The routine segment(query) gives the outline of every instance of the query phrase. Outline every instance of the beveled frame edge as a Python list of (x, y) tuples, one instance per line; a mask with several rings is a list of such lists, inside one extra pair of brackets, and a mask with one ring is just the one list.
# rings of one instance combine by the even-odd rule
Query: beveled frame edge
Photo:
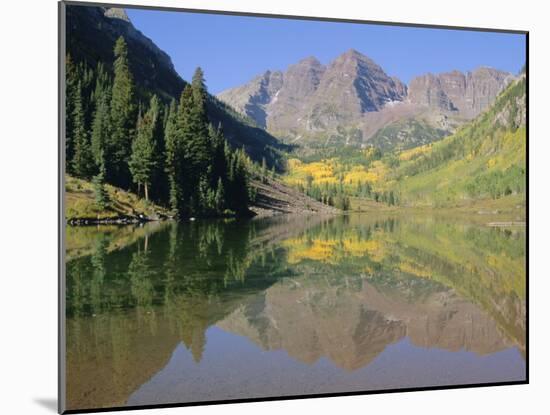
[(316, 21), (351, 23), (375, 25), (408, 27), (432, 29), (439, 29), (488, 32), (510, 34), (528, 34), (528, 30), (493, 28), (447, 25), (427, 24), (404, 22), (381, 21), (343, 18), (337, 18), (322, 16), (310, 16), (263, 13), (255, 12), (232, 11), (212, 9), (201, 9), (180, 7), (162, 6), (154, 6), (134, 4), (127, 4), (104, 2), (96, 2), (61, 0), (61, 2), (67, 5), (76, 6), (103, 7), (112, 7), (147, 10), (162, 11), (187, 12), (192, 13), (236, 16), (247, 17), (256, 17), (297, 20)]
[[(241, 403), (352, 396), (462, 389), (499, 386), (524, 385), (529, 384), (529, 263), (529, 42), (530, 32), (526, 30), (516, 30), (493, 28), (443, 25), (336, 18), (247, 12), (183, 8), (176, 7), (61, 0), (58, 4), (58, 143), (59, 150), (58, 162), (58, 298), (58, 413), (65, 414), (92, 413), (147, 409), (156, 409)], [(513, 381), (420, 387), (298, 395), (187, 402), (145, 405), (67, 410), (65, 403), (66, 394), (65, 361), (66, 357), (65, 316), (65, 197), (65, 75), (66, 26), (66, 6), (111, 7), (160, 11), (186, 12), (188, 13), (270, 18), (348, 23), (432, 29), (471, 31), (525, 35), (526, 112), (526, 272), (526, 378), (520, 381)]]
[(66, 277), (65, 257), (66, 251), (65, 239), (66, 235), (65, 204), (65, 159), (66, 153), (65, 149), (66, 127), (65, 123), (66, 79), (66, 2), (62, 1), (58, 3), (58, 196), (58, 302), (58, 400), (57, 405), (59, 413), (64, 413), (66, 409), (66, 317), (65, 309), (66, 305), (65, 287)]

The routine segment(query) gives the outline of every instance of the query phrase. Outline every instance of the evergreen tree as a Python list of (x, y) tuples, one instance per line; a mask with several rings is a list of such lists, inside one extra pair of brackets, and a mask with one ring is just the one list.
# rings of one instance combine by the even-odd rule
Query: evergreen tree
[(232, 197), (229, 201), (232, 209), (236, 212), (241, 214), (247, 211), (249, 200), (249, 185), (248, 180), (247, 157), (244, 148), (233, 153), (231, 160), (229, 171), (229, 178), (230, 186), (229, 193)]
[(359, 180), (357, 184), (356, 195), (359, 196), (363, 196), (363, 186), (362, 181)]
[(371, 187), (370, 183), (366, 183), (365, 188), (365, 194), (369, 197), (371, 196), (372, 192), (372, 185)]
[(163, 204), (168, 201), (168, 194), (169, 192), (168, 181), (166, 173), (164, 152), (166, 147), (164, 132), (164, 121), (166, 110), (156, 95), (153, 95), (150, 101), (150, 110), (154, 115), (152, 126), (152, 135), (155, 148), (154, 154), (155, 162), (151, 177), (151, 188), (150, 197), (157, 202)]
[(225, 192), (222, 179), (220, 176), (218, 179), (215, 196), (215, 206), (216, 212), (221, 215), (224, 211), (225, 199)]
[(197, 127), (203, 130), (203, 132), (206, 132), (208, 121), (206, 105), (207, 96), (207, 92), (204, 79), (204, 74), (201, 68), (197, 67), (192, 78), (191, 89), (192, 87), (194, 108), (193, 109), (194, 115), (198, 124)]
[(74, 140), (73, 136), (74, 130), (74, 106), (78, 84), (78, 76), (77, 67), (74, 63), (70, 55), (67, 55), (66, 60), (66, 78), (65, 111), (66, 117), (65, 122), (66, 140), (65, 147), (67, 172), (72, 174), (72, 161), (74, 153)]
[(151, 107), (145, 115), (138, 118), (137, 133), (136, 139), (132, 142), (132, 153), (130, 158), (129, 165), (133, 180), (138, 186), (138, 192), (142, 183), (144, 187), (145, 199), (149, 201), (149, 195), (148, 190), (151, 183), (153, 172), (156, 166), (157, 160), (155, 152), (156, 148), (153, 135), (158, 116), (158, 107)]
[(207, 199), (210, 199), (208, 190), (212, 190), (214, 183), (213, 172), (214, 150), (210, 133), (206, 108), (206, 91), (202, 71), (198, 67), (193, 77), (193, 83), (185, 87), (182, 93), (176, 119), (176, 142), (183, 162), (177, 176), (177, 180), (180, 184), (181, 192), (179, 213), (185, 215), (192, 215), (201, 214)]
[(189, 123), (190, 135), (191, 139), (187, 144), (187, 151), (194, 168), (198, 171), (205, 171), (211, 158), (211, 149), (209, 144), (208, 127), (208, 119), (206, 111), (206, 88), (204, 81), (203, 73), (201, 68), (197, 68), (193, 76), (193, 80), (191, 84), (191, 88), (193, 93), (193, 101), (190, 113)]
[(211, 184), (213, 188), (217, 188), (219, 178), (226, 178), (228, 166), (227, 164), (226, 149), (225, 150), (226, 143), (220, 125), (216, 130), (209, 124), (209, 134), (212, 148), (211, 177)]
[(388, 198), (388, 204), (392, 206), (395, 205), (395, 201), (394, 192), (392, 191), (390, 191)]
[(72, 162), (72, 171), (77, 177), (86, 178), (90, 178), (94, 171), (94, 162), (88, 137), (85, 121), (83, 106), (82, 101), (81, 84), (79, 81), (75, 95), (73, 114), (73, 129), (74, 151)]
[(95, 76), (95, 87), (92, 92), (90, 100), (96, 110), (100, 100), (105, 92), (111, 89), (111, 81), (110, 76), (102, 62), (98, 62), (96, 69)]
[(191, 127), (191, 114), (193, 106), (193, 92), (190, 85), (186, 85), (180, 98), (175, 124), (175, 136), (176, 164), (176, 175), (175, 179), (178, 185), (180, 192), (178, 199), (178, 214), (185, 216), (191, 215), (195, 207), (195, 202), (197, 198), (200, 170), (196, 169), (193, 162), (192, 145), (194, 139)]
[(178, 110), (175, 100), (172, 100), (168, 112), (164, 135), (165, 145), (165, 169), (168, 181), (169, 191), (169, 205), (177, 214), (181, 208), (182, 192), (180, 179), (181, 157), (181, 151), (178, 139), (177, 122), (177, 114)]
[(199, 181), (198, 198), (198, 204), (196, 213), (199, 213), (203, 215), (209, 216), (215, 213), (215, 192), (209, 185), (207, 180), (205, 176), (202, 176)]
[(105, 186), (105, 167), (103, 163), (102, 163), (99, 169), (99, 173), (93, 177), (92, 182), (94, 190), (95, 200), (96, 204), (101, 211), (107, 208), (110, 202), (108, 193)]
[(98, 91), (99, 96), (96, 96), (97, 106), (92, 123), (91, 144), (91, 148), (95, 162), (98, 167), (102, 165), (105, 170), (105, 158), (109, 159), (109, 150), (108, 146), (111, 128), (110, 127), (110, 110), (109, 105), (111, 97), (108, 89), (102, 90)]
[[(197, 67), (192, 82), (185, 87), (178, 103), (174, 101), (165, 107), (154, 94), (148, 104), (135, 103), (136, 90), (130, 69), (128, 51), (124, 38), (120, 37), (116, 42), (114, 50), (115, 60), (112, 76), (101, 61), (93, 68), (83, 62), (76, 64), (67, 56), (67, 119), (67, 172), (76, 176), (92, 180), (97, 207), (104, 210), (109, 204), (106, 182), (125, 189), (136, 184), (139, 195), (143, 184), (145, 198), (163, 204), (169, 204), (178, 217), (220, 215), (228, 209), (238, 214), (247, 213), (249, 201), (255, 199), (255, 189), (249, 185), (249, 174), (253, 171), (257, 174), (261, 170), (251, 162), (244, 149), (233, 151), (224, 136), (220, 126), (213, 128), (207, 116), (208, 97), (202, 70)], [(269, 174), (265, 158), (262, 163), (261, 173), (264, 178)]]
[(205, 172), (209, 166), (209, 162), (212, 158), (211, 148), (209, 139), (208, 128), (208, 121), (206, 105), (207, 94), (202, 71), (199, 66), (194, 73), (191, 86), (192, 94), (192, 102), (189, 114), (189, 122), (188, 126), (189, 130), (188, 140), (184, 142), (186, 154), (189, 158), (192, 167), (195, 172)]
[(116, 42), (114, 50), (115, 57), (114, 68), (114, 79), (112, 91), (111, 106), (111, 120), (112, 128), (111, 139), (112, 157), (109, 161), (113, 164), (106, 169), (110, 176), (110, 181), (123, 187), (127, 187), (130, 183), (128, 164), (132, 140), (134, 134), (135, 116), (134, 89), (135, 89), (132, 75), (129, 68), (127, 45), (122, 35)]
[(265, 157), (262, 157), (261, 172), (261, 178), (262, 182), (266, 183), (267, 182), (268, 170), (266, 161)]

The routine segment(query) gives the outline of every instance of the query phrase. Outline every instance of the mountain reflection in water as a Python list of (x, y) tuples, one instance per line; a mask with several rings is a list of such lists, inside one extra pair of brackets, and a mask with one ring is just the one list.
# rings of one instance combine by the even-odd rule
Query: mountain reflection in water
[(352, 215), (332, 218), (312, 217), (286, 218), (257, 221), (200, 221), (185, 224), (163, 223), (137, 228), (68, 228), (67, 293), (67, 404), (69, 409), (287, 395), (521, 380), (525, 379), (525, 228), (490, 228), (451, 217), (379, 217)]

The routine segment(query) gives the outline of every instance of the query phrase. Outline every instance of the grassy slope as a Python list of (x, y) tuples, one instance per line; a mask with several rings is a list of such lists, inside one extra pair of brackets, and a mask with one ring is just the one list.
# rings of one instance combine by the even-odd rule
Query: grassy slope
[[(492, 199), (491, 192), (489, 184), (479, 189), (479, 194), (471, 195), (469, 189), (476, 186), (476, 182), (490, 180), (489, 176), (494, 172), (500, 172), (504, 176), (501, 180), (506, 180), (507, 169), (513, 166), (518, 166), (525, 171), (526, 138), (525, 129), (522, 128), (513, 133), (509, 132), (497, 134), (499, 136), (495, 141), (498, 146), (502, 146), (500, 153), (495, 157), (492, 149), (487, 148), (484, 154), (455, 159), (415, 175), (404, 175), (401, 181), (396, 180), (392, 183), (399, 189), (405, 203), (414, 205), (439, 206), (462, 206), (475, 203), (480, 199)], [(441, 148), (449, 143), (443, 142)], [(401, 171), (406, 172), (406, 165)], [(494, 143), (488, 143), (487, 147)]]
[(66, 219), (87, 218), (97, 218), (102, 219), (123, 216), (133, 216), (137, 213), (145, 214), (146, 216), (153, 217), (158, 213), (166, 215), (169, 213), (166, 209), (141, 199), (134, 194), (115, 187), (110, 185), (105, 185), (111, 202), (109, 207), (104, 210), (99, 210), (95, 202), (93, 185), (86, 181), (69, 176), (66, 176), (65, 194), (66, 214)]
[(525, 82), (519, 82), (510, 86), (497, 100), (495, 105), (472, 123), (451, 136), (437, 143), (415, 150), (416, 154), (411, 157), (401, 157), (402, 161), (399, 167), (389, 174), (387, 186), (398, 189), (405, 204), (419, 206), (463, 206), (476, 203), (480, 200), (503, 199), (502, 203), (506, 203), (503, 196), (513, 196), (521, 201), (525, 188), (526, 152), (526, 127), (515, 128), (514, 118), (517, 114), (517, 102), (525, 98)]

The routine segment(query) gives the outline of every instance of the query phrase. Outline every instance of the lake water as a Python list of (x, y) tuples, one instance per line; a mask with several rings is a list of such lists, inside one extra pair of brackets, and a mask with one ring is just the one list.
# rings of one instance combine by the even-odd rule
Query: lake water
[(526, 377), (525, 350), (526, 235), (524, 227), (496, 228), (465, 218), (442, 216), (376, 216), (360, 214), (336, 217), (298, 217), (245, 221), (198, 221), (190, 223), (153, 223), (140, 227), (67, 228), (67, 363), (67, 408), (72, 409), (159, 404), (464, 384), (521, 381)]

